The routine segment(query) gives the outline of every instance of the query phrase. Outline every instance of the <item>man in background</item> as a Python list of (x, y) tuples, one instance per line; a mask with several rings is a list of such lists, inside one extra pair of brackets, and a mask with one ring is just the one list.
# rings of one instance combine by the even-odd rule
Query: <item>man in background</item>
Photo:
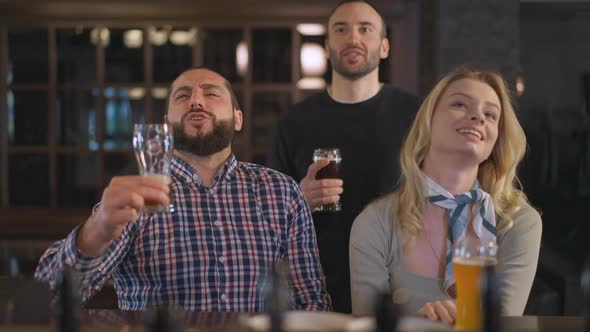
[[(335, 311), (350, 312), (350, 283), (348, 254), (349, 234), (353, 221), (367, 203), (394, 188), (399, 176), (399, 151), (404, 136), (419, 106), (419, 98), (379, 81), (379, 62), (388, 57), (389, 47), (384, 19), (372, 5), (362, 0), (348, 0), (340, 3), (329, 16), (325, 50), (332, 67), (332, 81), (326, 90), (294, 105), (278, 123), (268, 160), (268, 166), (291, 176), (299, 183), (312, 210), (322, 205), (341, 201), (342, 211), (335, 213), (317, 213), (313, 215), (322, 265), (326, 274), (327, 285)], [(340, 179), (315, 180), (317, 171), (328, 164), (327, 160), (312, 163), (313, 150), (317, 148), (339, 148), (342, 156)]]

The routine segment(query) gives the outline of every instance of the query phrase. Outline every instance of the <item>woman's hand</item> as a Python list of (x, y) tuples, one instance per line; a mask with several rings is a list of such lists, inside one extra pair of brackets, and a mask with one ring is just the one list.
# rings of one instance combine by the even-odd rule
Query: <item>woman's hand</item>
[(441, 301), (427, 302), (417, 313), (431, 320), (438, 321), (442, 321), (452, 325), (455, 321), (457, 313), (456, 304), (454, 300), (445, 300)]

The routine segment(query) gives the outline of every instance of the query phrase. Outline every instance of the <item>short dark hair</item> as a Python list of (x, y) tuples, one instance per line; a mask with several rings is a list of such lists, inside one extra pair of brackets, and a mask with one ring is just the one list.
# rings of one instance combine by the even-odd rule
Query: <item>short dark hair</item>
[[(177, 78), (181, 76), (185, 73), (189, 71), (201, 69), (203, 70), (207, 70), (217, 74), (223, 78), (224, 84), (228, 90), (230, 94), (232, 107), (234, 109), (241, 110), (238, 100), (238, 99), (232, 87), (230, 82), (222, 75), (218, 72), (209, 68), (202, 66), (198, 66), (200, 67), (195, 67), (185, 70), (176, 77)], [(172, 86), (175, 82), (171, 82), (169, 90), (170, 90), (168, 97), (168, 104), (172, 91)]]
[(381, 38), (385, 38), (387, 35), (387, 28), (386, 23), (384, 18), (374, 5), (370, 2), (366, 0), (341, 0), (343, 1), (339, 2), (337, 6), (333, 8), (333, 9), (328, 17), (327, 25), (328, 27), (328, 38), (329, 36), (329, 30), (330, 32), (329, 22), (331, 18), (334, 14), (337, 9), (346, 4), (351, 3), (363, 3), (367, 5), (373, 9), (379, 16), (381, 20), (382, 24)]

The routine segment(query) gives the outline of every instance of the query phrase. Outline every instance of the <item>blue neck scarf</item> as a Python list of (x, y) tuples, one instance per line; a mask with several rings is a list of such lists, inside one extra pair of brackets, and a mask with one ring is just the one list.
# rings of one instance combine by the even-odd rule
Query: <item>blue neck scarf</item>
[(491, 196), (479, 187), (479, 182), (476, 180), (472, 189), (468, 192), (454, 196), (435, 182), (429, 177), (424, 175), (425, 181), (426, 197), (431, 203), (448, 210), (448, 232), (446, 256), (445, 291), (455, 283), (452, 261), (453, 246), (457, 241), (461, 240), (467, 235), (469, 211), (470, 204), (473, 203), (472, 214), (472, 225), (475, 232), (481, 241), (487, 242), (491, 240), (496, 241), (496, 225), (494, 205)]

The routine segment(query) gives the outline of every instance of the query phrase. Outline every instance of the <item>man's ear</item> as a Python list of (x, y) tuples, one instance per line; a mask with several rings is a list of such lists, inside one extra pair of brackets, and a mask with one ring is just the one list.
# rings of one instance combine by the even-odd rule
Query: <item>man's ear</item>
[(243, 123), (243, 113), (242, 111), (238, 109), (234, 109), (234, 123), (235, 121), (234, 130), (237, 132), (241, 131)]
[(380, 57), (381, 59), (385, 59), (389, 56), (390, 46), (389, 41), (385, 36), (382, 40), (381, 46), (380, 49)]

